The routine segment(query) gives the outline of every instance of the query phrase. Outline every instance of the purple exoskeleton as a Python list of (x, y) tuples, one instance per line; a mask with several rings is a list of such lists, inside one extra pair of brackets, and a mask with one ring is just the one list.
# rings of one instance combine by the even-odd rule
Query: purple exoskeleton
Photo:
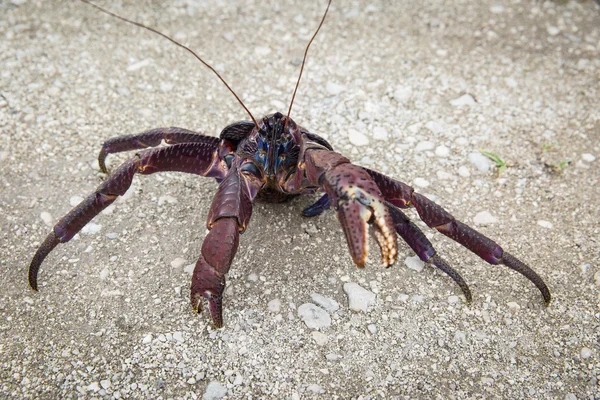
[[(333, 206), (343, 229), (353, 262), (360, 267), (364, 266), (367, 255), (368, 229), (369, 225), (380, 248), (384, 266), (391, 266), (397, 258), (396, 233), (402, 238), (424, 262), (434, 265), (450, 276), (460, 287), (467, 301), (471, 302), (471, 293), (464, 279), (440, 257), (424, 234), (400, 209), (414, 207), (423, 222), (464, 246), (491, 264), (503, 264), (527, 277), (540, 291), (547, 305), (551, 299), (549, 289), (539, 275), (489, 238), (457, 220), (445, 210), (407, 185), (377, 172), (352, 164), (350, 160), (336, 152), (326, 140), (298, 125), (289, 117), (293, 96), (287, 116), (279, 112), (266, 116), (258, 123), (242, 103), (253, 120), (233, 123), (223, 129), (219, 138), (204, 135), (181, 128), (162, 128), (110, 139), (103, 144), (99, 157), (100, 169), (106, 173), (105, 158), (110, 154), (158, 146), (164, 141), (168, 146), (141, 151), (124, 163), (91, 194), (59, 221), (34, 255), (29, 268), (29, 283), (37, 291), (37, 273), (42, 262), (57, 245), (68, 241), (99, 213), (127, 191), (135, 174), (151, 174), (156, 172), (177, 171), (215, 178), (219, 183), (207, 220), (208, 233), (205, 238), (193, 274), (191, 288), (191, 302), (194, 309), (200, 312), (203, 297), (208, 300), (210, 314), (216, 328), (223, 326), (222, 299), (226, 276), (239, 245), (239, 235), (245, 231), (251, 218), (253, 201), (258, 200), (279, 202), (298, 195), (323, 193), (322, 197), (302, 212), (306, 217), (315, 216)], [(189, 51), (206, 65), (195, 53), (163, 34), (143, 25), (118, 16), (92, 4), (101, 11), (159, 34)]]

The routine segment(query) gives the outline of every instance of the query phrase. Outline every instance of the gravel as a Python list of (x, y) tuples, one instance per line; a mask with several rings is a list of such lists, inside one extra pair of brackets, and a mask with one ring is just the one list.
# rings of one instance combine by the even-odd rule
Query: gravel
[[(58, 245), (41, 267), (37, 294), (27, 286), (27, 268), (33, 253), (59, 219), (107, 177), (97, 169), (98, 148), (109, 138), (164, 126), (179, 126), (217, 136), (226, 124), (250, 118), (220, 82), (190, 55), (160, 37), (108, 17), (82, 3), (12, 0), (0, 4), (0, 265), (0, 398), (196, 399), (209, 396), (237, 398), (475, 398), (597, 399), (599, 395), (598, 311), (600, 280), (599, 230), (600, 76), (600, 8), (591, 0), (550, 1), (432, 2), (334, 1), (329, 16), (311, 48), (291, 115), (299, 125), (324, 136), (341, 154), (404, 182), (428, 181), (416, 190), (433, 198), (459, 220), (471, 223), (479, 212), (488, 211), (497, 221), (475, 227), (535, 270), (548, 283), (554, 299), (546, 309), (534, 284), (502, 265), (493, 266), (422, 223), (414, 210), (405, 210), (442, 256), (470, 285), (474, 300), (467, 306), (457, 285), (444, 272), (428, 267), (417, 273), (402, 264), (412, 251), (400, 240), (397, 263), (388, 269), (381, 267), (376, 242), (371, 239), (365, 269), (355, 268), (333, 209), (308, 220), (300, 212), (317, 198), (300, 196), (284, 204), (257, 203), (227, 278), (223, 329), (212, 327), (206, 307), (197, 315), (189, 305), (190, 276), (206, 233), (206, 219), (217, 185), (214, 180), (172, 172), (136, 177), (131, 188), (68, 243)], [(101, 2), (115, 11), (157, 27), (194, 49), (223, 74), (256, 117), (277, 111), (286, 113), (305, 47), (325, 5), (312, 2), (193, 1), (143, 2)], [(310, 329), (298, 313), (306, 303), (331, 320), (328, 327)], [(508, 164), (501, 176), (487, 158), (485, 169), (469, 160), (482, 149), (495, 153)], [(107, 157), (111, 172), (136, 151)]]

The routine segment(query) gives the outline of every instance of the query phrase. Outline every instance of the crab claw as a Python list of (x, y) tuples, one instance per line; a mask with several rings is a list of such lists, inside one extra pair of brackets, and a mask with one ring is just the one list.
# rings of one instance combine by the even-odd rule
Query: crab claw
[(381, 250), (383, 266), (387, 267), (394, 263), (397, 255), (395, 232), (393, 222), (386, 206), (376, 197), (357, 187), (351, 187), (343, 191), (345, 192), (338, 202), (337, 215), (345, 234), (352, 258), (359, 268), (364, 266), (368, 253), (368, 245), (367, 224), (371, 224), (373, 232)]
[(223, 326), (222, 307), (222, 295), (225, 288), (225, 277), (212, 267), (205, 261), (202, 255), (196, 264), (193, 275), (191, 289), (191, 305), (198, 314), (202, 311), (202, 297), (207, 298), (209, 305), (209, 311), (215, 327), (219, 328)]

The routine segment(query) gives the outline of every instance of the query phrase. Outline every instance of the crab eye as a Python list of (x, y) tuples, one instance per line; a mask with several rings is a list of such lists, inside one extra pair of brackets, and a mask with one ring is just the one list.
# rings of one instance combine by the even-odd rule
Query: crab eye
[(233, 154), (228, 154), (223, 158), (228, 168), (231, 168), (232, 161), (234, 157)]
[(255, 175), (253, 176), (259, 177), (260, 173), (257, 167), (254, 163), (250, 162), (249, 162), (245, 164), (239, 169), (244, 173), (249, 174)]

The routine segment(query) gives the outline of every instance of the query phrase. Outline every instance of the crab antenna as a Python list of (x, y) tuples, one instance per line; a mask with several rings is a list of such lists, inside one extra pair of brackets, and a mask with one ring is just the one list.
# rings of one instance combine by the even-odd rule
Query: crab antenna
[(180, 43), (163, 33), (155, 29), (138, 22), (125, 18), (107, 10), (87, 0), (80, 0), (80, 1), (89, 5), (106, 14), (128, 23), (135, 25), (159, 35), (180, 47), (186, 50), (196, 58), (205, 66), (212, 71), (233, 95), (248, 114), (252, 120), (255, 126), (259, 129), (259, 126), (249, 110), (238, 96), (220, 74), (209, 64), (202, 59), (198, 54), (188, 47)]
[(291, 111), (296, 94), (298, 88), (300, 83), (309, 48), (322, 26), (326, 17), (331, 4), (332, 0), (329, 0), (326, 9), (318, 26), (318, 27), (305, 48), (304, 55), (299, 75), (292, 97), (288, 111), (285, 125), (287, 126), (291, 112)]

